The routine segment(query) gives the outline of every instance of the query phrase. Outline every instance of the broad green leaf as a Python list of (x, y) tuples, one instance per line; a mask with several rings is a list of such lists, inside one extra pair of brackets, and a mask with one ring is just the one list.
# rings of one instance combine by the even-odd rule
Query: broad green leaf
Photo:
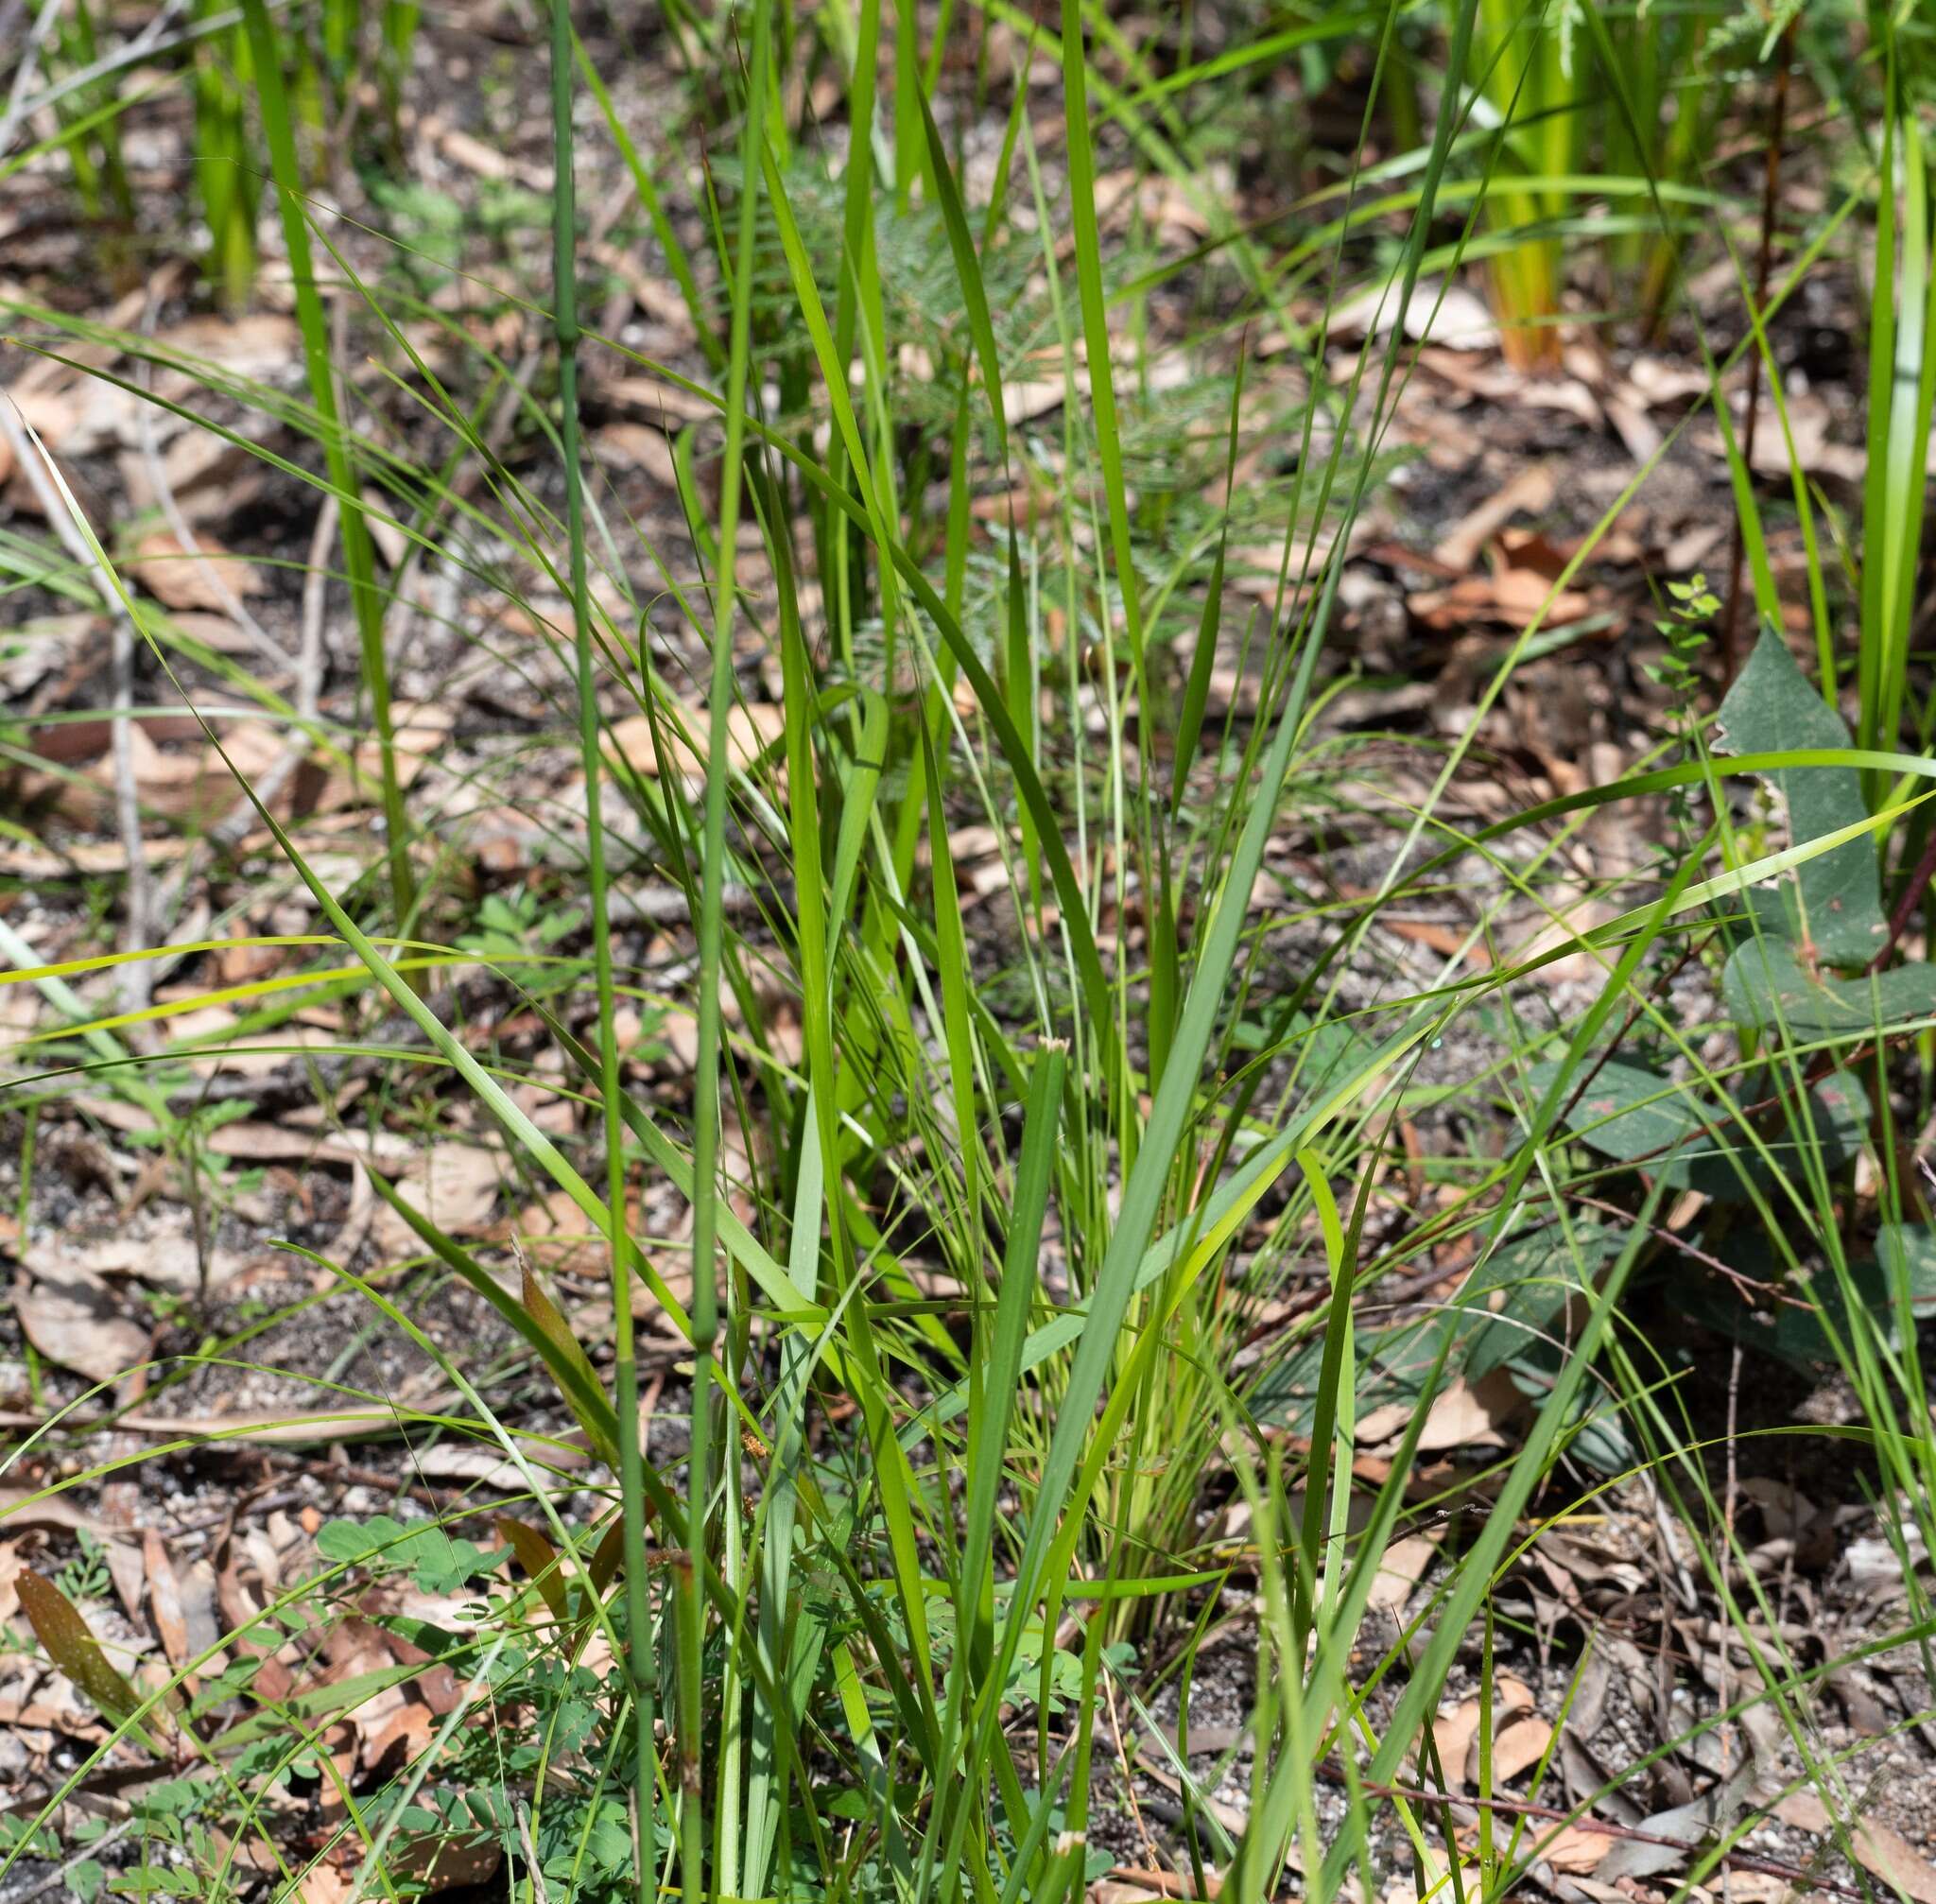
[[(1564, 1118), (1571, 1133), (1598, 1153), (1662, 1176), (1676, 1188), (1692, 1186), (1691, 1164), (1697, 1153), (1710, 1160), (1726, 1149), (1724, 1113), (1715, 1119), (1715, 1134), (1710, 1134), (1689, 1094), (1654, 1071), (1611, 1058), (1600, 1064)], [(1555, 1061), (1530, 1066), (1524, 1081), (1532, 1096), (1542, 1099), (1563, 1067)]]
[[(1752, 891), (1750, 901), (1766, 930), (1811, 946), (1817, 958), (1835, 967), (1865, 967), (1885, 943), (1887, 927), (1881, 906), (1876, 856), (1873, 841), (1859, 838), (1796, 867), (1793, 884)], [(1778, 630), (1765, 631), (1720, 709), (1720, 733), (1732, 753), (1746, 754), (1791, 749), (1842, 749), (1850, 744), (1846, 727), (1800, 668)], [(1787, 806), (1791, 839), (1796, 845), (1864, 821), (1870, 814), (1856, 769), (1812, 768), (1777, 770), (1768, 776)]]
[[(1809, 1374), (1839, 1365), (1849, 1349), (1853, 1321), (1849, 1297), (1873, 1321), (1893, 1350), (1902, 1348), (1895, 1311), (1897, 1256), (1906, 1272), (1911, 1311), (1921, 1321), (1936, 1316), (1936, 1234), (1927, 1225), (1884, 1225), (1877, 1237), (1877, 1255), (1849, 1265), (1846, 1287), (1827, 1269), (1820, 1270), (1805, 1283), (1789, 1282), (1783, 1292), (1790, 1299), (1767, 1308), (1751, 1307), (1717, 1280), (1692, 1291), (1688, 1307), (1697, 1319), (1720, 1333)], [(1726, 1253), (1731, 1265), (1754, 1281), (1782, 1283), (1782, 1266), (1765, 1238), (1747, 1234), (1732, 1241)]]
[[(1733, 1082), (1733, 1099), (1715, 1103), (1707, 1094), (1683, 1087), (1644, 1067), (1611, 1059), (1601, 1065), (1566, 1118), (1571, 1133), (1600, 1154), (1664, 1177), (1668, 1184), (1726, 1201), (1741, 1200), (1752, 1186), (1768, 1187), (1770, 1159), (1782, 1169), (1794, 1169), (1804, 1150), (1818, 1151), (1824, 1168), (1840, 1168), (1859, 1150), (1868, 1124), (1869, 1105), (1861, 1082), (1847, 1071), (1838, 1071), (1811, 1088), (1809, 1118), (1803, 1129), (1784, 1128), (1778, 1116), (1760, 1114), (1763, 1150), (1750, 1142), (1741, 1121), (1750, 1106), (1772, 1105), (1788, 1098), (1776, 1078), (1758, 1065)], [(1528, 1082), (1543, 1092), (1558, 1066), (1544, 1065), (1530, 1068)]]
[(1495, 1250), (1475, 1273), (1478, 1290), (1503, 1292), (1503, 1301), (1473, 1332), (1464, 1353), (1464, 1373), (1472, 1381), (1524, 1354), (1539, 1334), (1549, 1331), (1573, 1293), (1617, 1257), (1626, 1238), (1620, 1230), (1599, 1222), (1577, 1222), (1565, 1229), (1555, 1222), (1513, 1237)]
[(1788, 944), (1766, 939), (1741, 944), (1731, 957), (1723, 973), (1723, 994), (1730, 1011), (1740, 1024), (1771, 1030), (1785, 1029), (1791, 1037), (1806, 1039), (1841, 1034), (1861, 1036), (1885, 1027), (1936, 1017), (1936, 965), (1916, 963), (1876, 974), (1845, 978), (1807, 970)]

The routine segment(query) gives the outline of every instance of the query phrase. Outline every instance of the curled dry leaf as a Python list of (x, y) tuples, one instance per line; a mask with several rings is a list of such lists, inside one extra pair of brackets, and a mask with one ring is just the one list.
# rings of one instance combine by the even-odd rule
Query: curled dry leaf
[(192, 1651), (179, 1584), (173, 1564), (157, 1531), (148, 1528), (143, 1536), (143, 1555), (147, 1583), (150, 1617), (156, 1634), (169, 1661), (178, 1668), (186, 1664)]
[(1584, 617), (1592, 604), (1588, 596), (1578, 588), (1556, 588), (1557, 578), (1564, 569), (1566, 557), (1542, 535), (1510, 530), (1499, 538), (1491, 573), (1471, 575), (1444, 589), (1415, 593), (1407, 599), (1409, 612), (1429, 628), (1444, 632), (1486, 621), (1523, 630), (1538, 616), (1547, 628), (1563, 627)]
[[(1505, 1426), (1524, 1408), (1524, 1400), (1502, 1371), (1493, 1371), (1474, 1384), (1458, 1378), (1446, 1384), (1434, 1398), (1418, 1442), (1419, 1452), (1436, 1452), (1469, 1446), (1506, 1446)], [(1403, 1433), (1415, 1411), (1408, 1403), (1393, 1403), (1369, 1411), (1358, 1424), (1358, 1445), (1368, 1450)]]

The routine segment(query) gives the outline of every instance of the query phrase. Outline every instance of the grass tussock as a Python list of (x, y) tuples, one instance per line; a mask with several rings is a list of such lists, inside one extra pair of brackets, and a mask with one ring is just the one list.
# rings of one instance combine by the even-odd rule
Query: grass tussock
[[(1927, 1780), (1936, 1446), (1920, 1332), (1936, 1299), (1929, 1208), (1931, 740), (1925, 465), (1936, 389), (1927, 33), (1888, 9), (1495, 4), (1311, 12), (780, 5), (519, 10), (489, 29), (355, 0), (124, 16), (62, 0), (23, 11), (0, 187), (71, 201), (83, 249), (9, 290), (0, 584), (18, 610), (1, 932), (20, 1378), (0, 1429), (0, 1584), (19, 1757), (0, 1859), (82, 1895), (1067, 1901), (1933, 1895), (1893, 1776)], [(116, 1489), (223, 1497), (183, 1546)], [(1645, 554), (1676, 481), (1703, 498), (1687, 562)], [(99, 1146), (112, 1239), (60, 1186), (80, 1142)], [(175, 225), (147, 231), (158, 147), (182, 154)], [(83, 622), (104, 658), (39, 688)], [(1854, 343), (1834, 374), (1814, 316), (1827, 298)], [(1456, 453), (1482, 414), (1515, 473)], [(1594, 453), (1540, 422), (1588, 407)]]

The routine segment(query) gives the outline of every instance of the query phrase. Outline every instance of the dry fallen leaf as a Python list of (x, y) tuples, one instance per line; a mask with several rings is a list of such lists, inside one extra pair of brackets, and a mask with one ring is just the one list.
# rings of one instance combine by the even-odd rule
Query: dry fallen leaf
[(1565, 1826), (1551, 1835), (1537, 1838), (1531, 1844), (1530, 1855), (1534, 1860), (1547, 1863), (1558, 1872), (1580, 1875), (1592, 1873), (1605, 1855), (1609, 1841), (1607, 1835), (1587, 1831), (1576, 1826)]
[(148, 1528), (143, 1536), (143, 1556), (147, 1575), (151, 1621), (167, 1659), (176, 1667), (184, 1666), (192, 1653), (179, 1584), (170, 1557), (157, 1531)]
[(220, 614), (229, 606), (229, 597), (243, 598), (264, 595), (268, 585), (258, 569), (207, 534), (198, 536), (192, 551), (169, 529), (157, 529), (142, 537), (131, 559), (124, 564), (127, 572), (168, 609)]
[(434, 1718), (426, 1705), (412, 1701), (392, 1711), (380, 1726), (372, 1728), (361, 1741), (361, 1762), (367, 1774), (393, 1753), (401, 1753), (410, 1762), (429, 1748), (434, 1731)]
[(100, 1383), (116, 1380), (147, 1359), (149, 1332), (123, 1314), (112, 1290), (99, 1276), (70, 1263), (46, 1276), (23, 1269), (15, 1280), (15, 1313), (29, 1342), (51, 1360)]
[(1477, 1741), (1481, 1717), (1481, 1703), (1476, 1696), (1461, 1702), (1451, 1713), (1439, 1715), (1432, 1723), (1432, 1740), (1440, 1769), (1447, 1781), (1453, 1783), (1462, 1781), (1469, 1755)]
[(354, 1874), (328, 1864), (319, 1864), (303, 1875), (299, 1884), (298, 1895), (302, 1904), (346, 1904), (355, 1892)]
[[(72, 1532), (83, 1531), (97, 1537), (105, 1537), (112, 1532), (102, 1520), (75, 1505), (62, 1495), (38, 1490), (0, 1488), (0, 1522), (9, 1533), (17, 1533), (30, 1528), (53, 1528)], [(9, 1426), (38, 1426), (38, 1416), (23, 1416), (18, 1424), (9, 1421)]]
[(1339, 305), (1331, 314), (1327, 335), (1333, 342), (1367, 337), (1383, 338), (1398, 324), (1402, 303), (1404, 331), (1409, 338), (1454, 351), (1490, 351), (1498, 341), (1498, 328), (1484, 300), (1463, 286), (1422, 279), (1415, 284), (1409, 303), (1402, 303), (1402, 286), (1378, 285)]
[[(185, 1226), (182, 1231), (36, 1246), (23, 1258), (37, 1276), (58, 1281), (76, 1270), (95, 1277), (130, 1276), (153, 1287), (183, 1293), (198, 1292), (204, 1287), (203, 1265), (193, 1236)], [(231, 1280), (251, 1260), (243, 1253), (218, 1248), (212, 1250), (206, 1263), (206, 1286), (211, 1290)]]
[(25, 1563), (20, 1559), (16, 1545), (10, 1542), (0, 1542), (0, 1624), (9, 1621), (20, 1607), (17, 1584), (25, 1568)]
[(677, 491), (678, 476), (671, 442), (663, 431), (646, 423), (622, 420), (603, 425), (595, 435), (592, 443), (600, 462), (640, 469), (668, 491)]
[(1435, 1542), (1423, 1535), (1410, 1535), (1391, 1543), (1382, 1555), (1370, 1592), (1368, 1603), (1374, 1609), (1395, 1611), (1404, 1606), (1439, 1550)]
[[(399, 701), (392, 706), (393, 765), (400, 787), (408, 790), (425, 768), (447, 747), (454, 719), (452, 709), (433, 703)], [(316, 760), (305, 769), (297, 804), (300, 810), (327, 813), (375, 801), (381, 779), (381, 753), (374, 737), (364, 740), (352, 753), (354, 773), (333, 764), (323, 779)]]
[[(727, 714), (729, 764), (744, 770), (785, 734), (785, 710), (778, 703), (735, 703)], [(675, 771), (690, 779), (704, 776), (711, 717), (703, 708), (675, 707), (666, 709), (658, 720), (667, 760)], [(615, 752), (636, 771), (657, 778), (660, 759), (654, 744), (651, 719), (640, 714), (613, 723), (607, 737), (607, 753)]]
[[(1887, 1826), (1869, 1818), (1857, 1822), (1849, 1839), (1860, 1862), (1872, 1873), (1920, 1904), (1936, 1904), (1936, 1871), (1907, 1839)], [(1831, 1831), (1831, 1820), (1827, 1809), (1814, 1791), (1800, 1791), (1790, 1794), (1775, 1807), (1775, 1815), (1790, 1826), (1818, 1836)]]
[[(476, 1145), (444, 1142), (420, 1154), (397, 1180), (395, 1187), (406, 1202), (449, 1236), (474, 1235), (490, 1224), (495, 1208), (500, 1180), (500, 1161), (496, 1152)], [(424, 1244), (402, 1216), (386, 1203), (374, 1215), (372, 1239), (389, 1257), (419, 1254)]]
[(1479, 623), (1495, 623), (1521, 631), (1544, 611), (1543, 625), (1554, 629), (1583, 618), (1592, 604), (1587, 595), (1576, 588), (1555, 588), (1555, 578), (1563, 565), (1545, 538), (1510, 534), (1501, 537), (1492, 572), (1466, 577), (1443, 589), (1415, 592), (1407, 598), (1408, 611), (1426, 626), (1443, 632)]
[(1550, 470), (1542, 463), (1524, 468), (1486, 500), (1471, 511), (1439, 542), (1432, 552), (1432, 560), (1460, 576), (1471, 568), (1488, 544), (1518, 512), (1536, 515), (1552, 506), (1556, 486)]
[(720, 419), (723, 406), (680, 386), (645, 375), (621, 377), (600, 386), (600, 398), (613, 407), (632, 409), (653, 421), (666, 420), (680, 423), (702, 423)]
[[(1422, 1453), (1473, 1446), (1506, 1446), (1505, 1427), (1525, 1404), (1503, 1371), (1493, 1371), (1474, 1385), (1457, 1378), (1440, 1391), (1432, 1403), (1417, 1445)], [(1401, 1435), (1416, 1411), (1409, 1404), (1395, 1403), (1369, 1411), (1358, 1424), (1359, 1445), (1369, 1449)]]
[(1514, 1721), (1495, 1736), (1493, 1748), (1493, 1779), (1500, 1783), (1510, 1781), (1538, 1763), (1547, 1752), (1552, 1739), (1553, 1728), (1547, 1721), (1534, 1714)]
[(220, 368), (234, 378), (260, 381), (283, 379), (301, 365), (301, 335), (295, 320), (285, 312), (257, 312), (232, 319), (210, 315), (197, 315), (158, 333), (154, 340), (159, 351)]
[[(245, 719), (225, 724), (220, 738), (234, 771), (202, 736), (167, 751), (157, 743), (147, 722), (130, 724), (130, 753), (138, 798), (143, 809), (199, 827), (209, 825), (227, 813), (243, 795), (236, 774), (252, 781), (279, 755), (283, 743), (275, 731), (263, 723)], [(37, 771), (25, 772), (18, 783), (22, 799), (31, 802), (52, 796), (57, 811), (80, 824), (98, 822), (111, 809), (116, 793), (111, 723), (102, 721), (97, 732), (75, 733), (75, 742), (86, 741), (86, 752), (76, 752), (69, 760), (90, 762), (78, 776)], [(150, 852), (151, 863), (164, 855)]]

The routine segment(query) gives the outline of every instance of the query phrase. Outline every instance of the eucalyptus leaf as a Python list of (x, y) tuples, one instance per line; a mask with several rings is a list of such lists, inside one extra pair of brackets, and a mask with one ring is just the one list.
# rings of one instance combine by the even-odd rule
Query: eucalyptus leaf
[[(1670, 1152), (1703, 1128), (1683, 1090), (1654, 1070), (1610, 1057), (1592, 1070), (1589, 1082), (1565, 1114), (1569, 1128), (1594, 1150), (1617, 1161), (1645, 1163), (1657, 1168)], [(1559, 1063), (1550, 1061), (1530, 1066), (1524, 1081), (1530, 1098), (1543, 1096), (1562, 1070)]]

